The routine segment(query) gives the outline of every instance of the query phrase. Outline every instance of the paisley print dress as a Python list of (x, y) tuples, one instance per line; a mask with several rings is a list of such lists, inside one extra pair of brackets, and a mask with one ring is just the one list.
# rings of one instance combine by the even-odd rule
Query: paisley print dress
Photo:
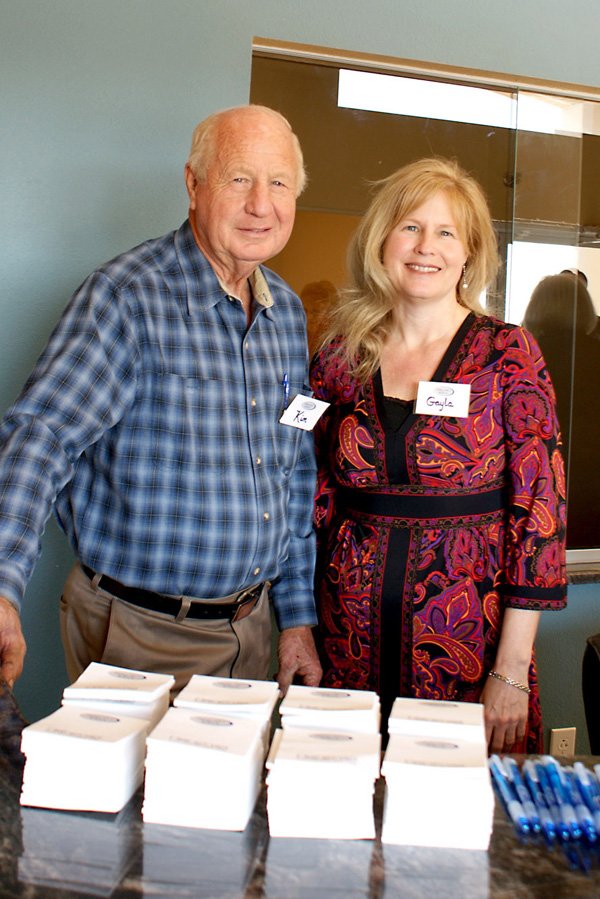
[[(319, 472), (315, 515), (319, 549), (316, 583), (320, 622), (319, 637), (326, 686), (376, 690), (381, 695), (384, 720), (396, 695), (460, 701), (478, 701), (495, 657), (505, 608), (532, 610), (561, 609), (566, 603), (565, 536), (565, 481), (553, 388), (539, 347), (527, 330), (489, 318), (468, 314), (431, 380), (470, 384), (469, 416), (465, 418), (416, 414), (411, 402), (404, 411), (383, 395), (380, 373), (362, 384), (353, 377), (333, 344), (320, 351), (312, 362), (311, 383), (315, 396), (332, 404), (315, 429)], [(531, 687), (528, 734), (523, 750), (534, 753), (542, 750), (542, 723), (534, 659), (528, 679)]]

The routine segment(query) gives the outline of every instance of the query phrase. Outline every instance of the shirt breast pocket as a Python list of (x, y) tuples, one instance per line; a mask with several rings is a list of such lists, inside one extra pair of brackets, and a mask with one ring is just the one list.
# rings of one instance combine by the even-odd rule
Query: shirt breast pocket
[(188, 469), (209, 462), (213, 454), (214, 443), (207, 438), (220, 435), (221, 426), (220, 422), (224, 388), (223, 383), (211, 378), (205, 378), (166, 371), (147, 373), (134, 413), (137, 418), (136, 439), (146, 444), (148, 454), (158, 467)]

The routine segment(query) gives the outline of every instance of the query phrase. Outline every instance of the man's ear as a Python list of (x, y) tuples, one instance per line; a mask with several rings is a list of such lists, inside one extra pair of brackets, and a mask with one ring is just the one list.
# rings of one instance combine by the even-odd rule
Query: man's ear
[(190, 202), (190, 208), (195, 210), (196, 204), (196, 190), (198, 182), (197, 176), (195, 175), (190, 166), (186, 163), (184, 174), (186, 186)]

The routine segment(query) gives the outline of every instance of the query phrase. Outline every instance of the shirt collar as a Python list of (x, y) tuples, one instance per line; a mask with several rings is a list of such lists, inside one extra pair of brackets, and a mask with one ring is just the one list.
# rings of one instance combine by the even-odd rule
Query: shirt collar
[[(187, 219), (175, 233), (175, 246), (178, 262), (186, 283), (187, 303), (188, 313), (193, 316), (195, 309), (213, 307), (228, 294), (226, 288), (222, 285), (212, 267), (196, 243), (190, 223)], [(259, 266), (248, 276), (254, 300), (263, 308), (270, 309), (273, 305), (273, 298), (265, 276)]]
[(258, 266), (250, 276), (250, 284), (255, 301), (260, 305), (266, 308), (272, 307), (274, 301), (268, 284), (261, 268)]

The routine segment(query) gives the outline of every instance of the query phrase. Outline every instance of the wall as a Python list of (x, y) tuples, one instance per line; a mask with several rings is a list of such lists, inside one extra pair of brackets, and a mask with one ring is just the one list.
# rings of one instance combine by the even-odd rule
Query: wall
[(360, 220), (358, 216), (347, 215), (298, 209), (296, 216), (293, 235), (285, 249), (270, 261), (271, 267), (286, 280), (301, 297), (307, 316), (307, 326), (310, 355), (316, 350), (323, 337), (322, 320), (335, 296), (335, 291), (346, 284), (346, 266), (347, 246)]
[[(181, 172), (194, 123), (216, 108), (248, 101), (253, 35), (600, 86), (597, 56), (598, 6), (596, 0), (573, 0), (565, 17), (563, 5), (537, 1), (456, 0), (450, 7), (444, 0), (423, 0), (415, 7), (388, 0), (254, 0), (51, 0), (0, 0), (0, 273), (0, 407), (6, 407), (19, 388), (70, 293), (93, 266), (141, 240), (177, 226), (187, 212)], [(27, 594), (23, 621), (30, 651), (17, 696), (32, 721), (57, 705), (65, 678), (57, 642), (57, 597), (72, 558), (52, 524), (43, 541), (43, 554)], [(575, 588), (569, 612), (556, 616), (560, 635), (544, 620), (539, 643), (552, 688), (543, 694), (548, 723), (571, 724), (581, 634), (600, 620), (597, 592), (591, 588)]]
[(346, 259), (348, 244), (360, 220), (359, 216), (345, 215), (307, 210), (299, 210), (296, 215), (294, 230), (294, 246), (293, 251), (287, 247), (270, 261), (270, 265), (300, 294), (307, 283), (324, 279), (331, 281), (337, 287), (345, 286), (347, 280)]

